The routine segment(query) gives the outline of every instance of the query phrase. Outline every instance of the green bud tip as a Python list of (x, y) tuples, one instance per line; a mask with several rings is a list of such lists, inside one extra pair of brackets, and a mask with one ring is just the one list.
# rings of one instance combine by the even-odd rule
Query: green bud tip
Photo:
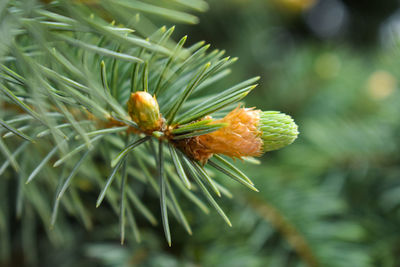
[(297, 137), (299, 133), (297, 124), (294, 121), (289, 115), (275, 111), (265, 111), (260, 113), (259, 129), (262, 133), (261, 137), (263, 141), (264, 145), (264, 152), (275, 150), (282, 148), (292, 143)]

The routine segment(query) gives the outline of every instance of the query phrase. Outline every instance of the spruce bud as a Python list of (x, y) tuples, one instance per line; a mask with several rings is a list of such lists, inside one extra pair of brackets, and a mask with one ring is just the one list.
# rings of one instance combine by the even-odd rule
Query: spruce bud
[(132, 93), (127, 104), (128, 104), (128, 112), (134, 122), (136, 122), (141, 129), (146, 132), (158, 131), (162, 128), (163, 124), (163, 120), (160, 113), (158, 103), (155, 97), (156, 96), (152, 97), (149, 93), (142, 91), (137, 91), (139, 92)]
[(183, 150), (190, 157), (204, 163), (214, 154), (222, 154), (234, 158), (238, 158), (250, 156), (260, 156), (265, 152), (279, 149), (290, 144), (297, 138), (298, 132), (298, 127), (290, 116), (276, 111), (268, 111), (264, 112), (253, 108), (244, 108), (238, 107), (230, 112), (223, 118), (213, 122), (226, 124), (227, 125), (213, 132), (178, 142), (177, 146)]

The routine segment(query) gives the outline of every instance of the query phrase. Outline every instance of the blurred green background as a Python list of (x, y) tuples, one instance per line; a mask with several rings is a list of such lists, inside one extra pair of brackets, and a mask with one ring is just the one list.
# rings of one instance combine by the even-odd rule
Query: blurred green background
[[(235, 199), (222, 201), (222, 206), (234, 223), (231, 229), (214, 213), (206, 217), (188, 203), (182, 203), (193, 229), (193, 236), (187, 235), (182, 228), (172, 223), (173, 247), (168, 248), (163, 237), (162, 227), (153, 228), (142, 218), (137, 219), (142, 232), (142, 243), (131, 242), (122, 247), (116, 239), (118, 229), (95, 228), (90, 232), (85, 231), (79, 223), (71, 220), (70, 224), (76, 224), (75, 233), (69, 241), (50, 251), (47, 237), (43, 235), (39, 246), (32, 249), (32, 254), (24, 257), (38, 257), (49, 266), (225, 266), (229, 267), (254, 266), (290, 267), (295, 266), (341, 266), (345, 267), (384, 266), (400, 266), (400, 96), (398, 87), (400, 75), (400, 49), (398, 41), (400, 30), (400, 7), (398, 1), (304, 0), (212, 0), (208, 11), (200, 15), (200, 24), (192, 26), (178, 25), (174, 37), (187, 34), (189, 44), (203, 39), (215, 48), (225, 49), (227, 55), (240, 58), (232, 67), (232, 73), (217, 85), (224, 88), (253, 76), (261, 76), (259, 85), (246, 99), (246, 106), (254, 106), (263, 110), (278, 110), (291, 115), (299, 125), (300, 135), (294, 144), (282, 150), (265, 154), (258, 165), (236, 162), (252, 178), (260, 192), (256, 193), (226, 179), (220, 179), (233, 193)], [(101, 223), (118, 220), (98, 211)], [(8, 266), (19, 266), (18, 253)], [(145, 203), (153, 206), (156, 211), (159, 203)]]

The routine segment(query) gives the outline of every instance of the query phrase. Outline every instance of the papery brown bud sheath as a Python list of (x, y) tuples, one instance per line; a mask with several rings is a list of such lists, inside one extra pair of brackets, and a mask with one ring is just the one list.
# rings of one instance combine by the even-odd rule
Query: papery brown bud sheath
[(177, 145), (186, 155), (205, 164), (210, 157), (214, 154), (222, 154), (234, 158), (240, 158), (250, 156), (259, 156), (268, 151), (279, 149), (293, 142), (297, 137), (298, 133), (297, 126), (289, 115), (273, 111), (264, 112), (250, 108), (242, 108), (238, 107), (229, 113), (223, 118), (214, 122), (217, 123), (223, 123), (227, 125), (211, 133), (198, 136), (177, 142)]

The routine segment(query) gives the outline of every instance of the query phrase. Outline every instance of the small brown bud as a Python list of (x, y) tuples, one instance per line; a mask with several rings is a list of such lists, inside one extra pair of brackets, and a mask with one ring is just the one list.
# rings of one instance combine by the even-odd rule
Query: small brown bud
[(155, 96), (153, 98), (149, 93), (142, 91), (132, 93), (128, 102), (128, 112), (134, 122), (136, 122), (141, 129), (146, 132), (149, 132), (161, 130), (163, 124), (163, 120), (159, 111), (159, 106)]

